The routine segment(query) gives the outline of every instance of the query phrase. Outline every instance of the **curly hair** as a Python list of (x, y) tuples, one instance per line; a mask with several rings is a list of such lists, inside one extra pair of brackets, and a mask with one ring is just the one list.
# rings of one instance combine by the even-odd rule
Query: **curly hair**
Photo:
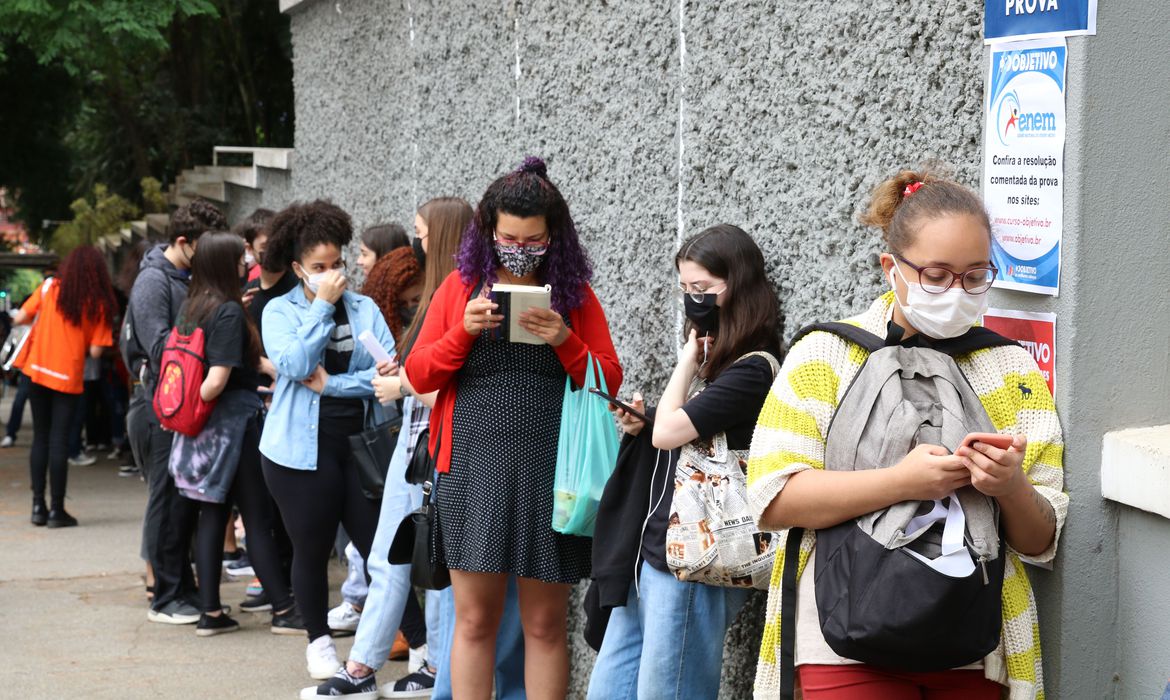
[(422, 270), (411, 247), (401, 247), (393, 250), (378, 260), (372, 268), (362, 289), (363, 294), (373, 299), (380, 309), (396, 341), (400, 340), (404, 329), (401, 317), (398, 313), (403, 303), (401, 297), (404, 291), (413, 286), (422, 284), (423, 280)]
[(913, 244), (923, 221), (951, 215), (968, 215), (978, 220), (990, 238), (991, 225), (984, 203), (978, 194), (969, 188), (948, 178), (946, 172), (936, 165), (930, 164), (917, 170), (904, 169), (875, 187), (867, 210), (860, 218), (861, 223), (882, 229), (883, 240), (892, 252), (900, 253)]
[(523, 218), (542, 216), (546, 219), (550, 247), (538, 272), (539, 281), (552, 287), (552, 308), (563, 315), (581, 306), (585, 298), (585, 288), (592, 278), (592, 265), (580, 242), (566, 202), (558, 189), (548, 178), (546, 165), (540, 158), (528, 156), (518, 169), (502, 176), (489, 185), (479, 204), (456, 257), (456, 264), (465, 283), (481, 280), (486, 286), (496, 283), (499, 263), (495, 254), (494, 239), (499, 214), (503, 213)]
[(269, 236), (263, 266), (268, 272), (278, 273), (288, 269), (293, 261), (299, 261), (304, 253), (323, 244), (331, 244), (344, 251), (354, 234), (350, 215), (328, 200), (318, 199), (308, 203), (296, 202), (276, 214), (269, 226)]
[(60, 267), (58, 276), (61, 286), (56, 306), (66, 321), (75, 326), (82, 326), (87, 322), (98, 322), (112, 325), (118, 312), (118, 308), (106, 262), (101, 253), (94, 246), (84, 245), (76, 248), (65, 258)]
[(171, 215), (168, 227), (169, 239), (172, 244), (179, 238), (183, 237), (190, 241), (195, 241), (205, 232), (215, 230), (224, 230), (228, 228), (226, 219), (220, 210), (209, 201), (200, 197), (183, 206), (178, 207)]

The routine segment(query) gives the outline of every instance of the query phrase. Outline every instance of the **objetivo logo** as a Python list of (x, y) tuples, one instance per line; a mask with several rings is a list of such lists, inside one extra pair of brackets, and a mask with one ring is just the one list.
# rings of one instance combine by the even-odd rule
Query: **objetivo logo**
[(1016, 91), (1007, 91), (1000, 99), (996, 113), (997, 135), (1002, 146), (1013, 146), (1018, 139), (1025, 138), (1050, 137), (1057, 132), (1057, 118), (1054, 112), (1026, 112)]

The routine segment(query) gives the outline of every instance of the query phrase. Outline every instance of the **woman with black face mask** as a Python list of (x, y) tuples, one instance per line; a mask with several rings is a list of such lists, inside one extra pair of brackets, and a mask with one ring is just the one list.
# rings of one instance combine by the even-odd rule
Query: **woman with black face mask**
[[(716, 698), (719, 689), (724, 635), (746, 600), (748, 590), (679, 581), (667, 566), (666, 531), (677, 510), (673, 505), (675, 461), (660, 453), (653, 470), (636, 471), (637, 476), (649, 473), (649, 500), (645, 499), (646, 485), (628, 484), (622, 489), (607, 488), (600, 511), (636, 514), (644, 526), (639, 542), (631, 544), (629, 538), (598, 523), (593, 556), (605, 549), (606, 563), (629, 559), (620, 568), (632, 582), (611, 580), (608, 591), (598, 568), (594, 572), (606, 608), (614, 604), (591, 680), (588, 698)], [(728, 451), (748, 449), (759, 413), (780, 360), (782, 321), (777, 298), (767, 278), (763, 254), (750, 236), (736, 226), (721, 224), (707, 229), (685, 241), (675, 259), (680, 293), (686, 316), (686, 343), (653, 417), (652, 448), (672, 452), (685, 445), (709, 446), (716, 435), (725, 433)], [(629, 442), (646, 427), (638, 418), (619, 410), (617, 414)], [(643, 400), (636, 397), (632, 407), (644, 412)], [(614, 501), (633, 504), (628, 511)]]

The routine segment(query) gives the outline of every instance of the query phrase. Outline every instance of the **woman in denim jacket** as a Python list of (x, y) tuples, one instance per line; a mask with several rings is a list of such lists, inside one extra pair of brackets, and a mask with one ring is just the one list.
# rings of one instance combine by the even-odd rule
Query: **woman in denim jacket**
[(300, 279), (302, 283), (265, 306), (262, 319), (263, 342), (279, 375), (260, 443), (264, 475), (283, 516), (293, 547), (292, 585), (310, 639), (306, 655), (309, 676), (324, 681), (340, 667), (327, 623), (328, 595), (327, 566), (338, 524), (342, 524), (362, 556), (367, 558), (378, 520), (380, 502), (365, 497), (347, 438), (362, 431), (371, 410), (374, 422), (382, 422), (382, 407), (374, 398), (372, 378), (390, 366), (375, 367), (375, 360), (355, 338), (368, 329), (388, 353), (394, 350), (394, 340), (376, 304), (367, 297), (347, 291), (342, 253), (353, 237), (350, 216), (330, 202), (319, 200), (286, 208), (273, 220), (266, 255), (279, 257)]

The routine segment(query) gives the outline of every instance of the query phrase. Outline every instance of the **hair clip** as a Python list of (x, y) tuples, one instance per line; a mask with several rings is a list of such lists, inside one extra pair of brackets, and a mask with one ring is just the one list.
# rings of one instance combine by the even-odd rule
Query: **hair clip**
[(908, 197), (918, 191), (924, 184), (924, 183), (920, 181), (916, 181), (907, 185), (903, 192), (903, 198)]

